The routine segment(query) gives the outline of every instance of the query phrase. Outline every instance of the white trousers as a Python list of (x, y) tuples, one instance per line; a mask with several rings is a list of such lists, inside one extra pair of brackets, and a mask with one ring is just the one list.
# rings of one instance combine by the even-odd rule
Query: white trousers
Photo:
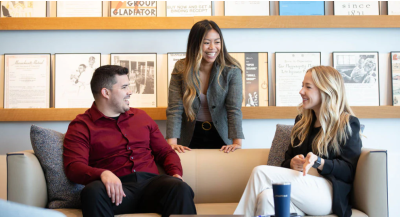
[(274, 207), (274, 201), (272, 187), (272, 183), (289, 182), (291, 183), (291, 197), (290, 212), (303, 216), (306, 214), (309, 215), (318, 216), (327, 215), (332, 213), (332, 185), (330, 181), (320, 176), (316, 169), (311, 168), (306, 176), (301, 172), (286, 168), (262, 165), (254, 168), (250, 177), (248, 183), (234, 214), (243, 215), (250, 217), (261, 215), (271, 215), (275, 214)]

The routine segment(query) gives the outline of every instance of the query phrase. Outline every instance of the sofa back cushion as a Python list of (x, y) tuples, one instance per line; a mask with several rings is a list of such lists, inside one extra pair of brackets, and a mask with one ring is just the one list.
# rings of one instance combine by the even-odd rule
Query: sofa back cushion
[(65, 174), (63, 164), (63, 146), (64, 134), (60, 133), (56, 131), (32, 125), (30, 134), (31, 142), (34, 152), (40, 163), (46, 179), (48, 196), (48, 208), (54, 209), (59, 208), (80, 208), (81, 203), (80, 200), (80, 192), (84, 186), (82, 185), (76, 184), (68, 180)]
[(290, 144), (290, 136), (293, 125), (289, 125), (277, 124), (276, 126), (276, 130), (274, 138), (271, 146), (267, 165), (276, 166), (281, 166), (281, 164), (284, 160), (285, 156), (285, 152), (287, 151), (288, 147)]

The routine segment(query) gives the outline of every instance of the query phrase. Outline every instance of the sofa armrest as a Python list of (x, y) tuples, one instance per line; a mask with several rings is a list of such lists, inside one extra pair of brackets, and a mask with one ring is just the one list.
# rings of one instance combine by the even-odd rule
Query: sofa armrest
[(42, 168), (37, 158), (34, 154), (33, 150), (26, 150), (28, 151), (15, 152), (7, 154), (7, 200), (23, 204), (40, 207), (46, 207), (48, 199), (47, 198), (47, 191), (46, 182)]
[(364, 212), (371, 217), (388, 217), (388, 190), (387, 167), (387, 151), (375, 149), (363, 148), (360, 157), (358, 161), (354, 183), (353, 207)]

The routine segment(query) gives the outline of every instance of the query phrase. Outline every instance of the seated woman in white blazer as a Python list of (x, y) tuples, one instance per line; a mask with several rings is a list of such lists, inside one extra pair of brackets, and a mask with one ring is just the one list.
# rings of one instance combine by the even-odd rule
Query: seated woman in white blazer
[(256, 166), (251, 175), (246, 188), (237, 208), (234, 214), (243, 214), (247, 216), (268, 215), (274, 214), (274, 202), (272, 188), (272, 183), (291, 182), (291, 199), (290, 212), (300, 215), (308, 215), (321, 216), (333, 213), (339, 216), (351, 216), (350, 193), (354, 179), (357, 162), (361, 152), (362, 143), (360, 137), (360, 124), (348, 104), (343, 80), (339, 72), (332, 67), (324, 66), (317, 66), (308, 70), (304, 78), (300, 94), (303, 100), (299, 107), (299, 114), (296, 118), (294, 127), (291, 133), (291, 142), (285, 154), (285, 160), (281, 167), (265, 166)]

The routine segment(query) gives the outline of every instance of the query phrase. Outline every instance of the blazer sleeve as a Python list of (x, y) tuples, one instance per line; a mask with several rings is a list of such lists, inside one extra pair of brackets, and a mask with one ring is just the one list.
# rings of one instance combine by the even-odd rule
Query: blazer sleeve
[(181, 130), (182, 119), (182, 115), (184, 111), (183, 102), (182, 103), (183, 98), (182, 87), (182, 75), (179, 71), (181, 65), (183, 64), (182, 61), (178, 61), (175, 65), (174, 69), (172, 73), (169, 87), (168, 100), (168, 106), (166, 112), (167, 118), (166, 137), (167, 139), (172, 138), (180, 138)]
[[(290, 165), (291, 159), (295, 156), (293, 151), (293, 147), (291, 143), (291, 141), (288, 146), (288, 148), (286, 152), (285, 153), (285, 159), (282, 163), (281, 166), (287, 168), (291, 169), (290, 168)], [(295, 125), (300, 119), (300, 115), (298, 115), (295, 120)]]
[(355, 172), (358, 159), (361, 153), (362, 142), (360, 136), (360, 124), (358, 118), (352, 116), (349, 120), (352, 132), (351, 136), (347, 139), (346, 143), (341, 147), (341, 154), (337, 158), (331, 159), (325, 159), (324, 167), (320, 173), (322, 175), (332, 175), (337, 179), (347, 183), (352, 183), (354, 179)]
[(225, 102), (225, 106), (227, 111), (228, 125), (228, 139), (244, 139), (244, 135), (242, 129), (242, 112), (241, 110), (243, 97), (242, 88), (242, 72), (240, 68), (232, 68), (230, 73), (232, 76), (229, 82), (228, 91), (227, 96)]

